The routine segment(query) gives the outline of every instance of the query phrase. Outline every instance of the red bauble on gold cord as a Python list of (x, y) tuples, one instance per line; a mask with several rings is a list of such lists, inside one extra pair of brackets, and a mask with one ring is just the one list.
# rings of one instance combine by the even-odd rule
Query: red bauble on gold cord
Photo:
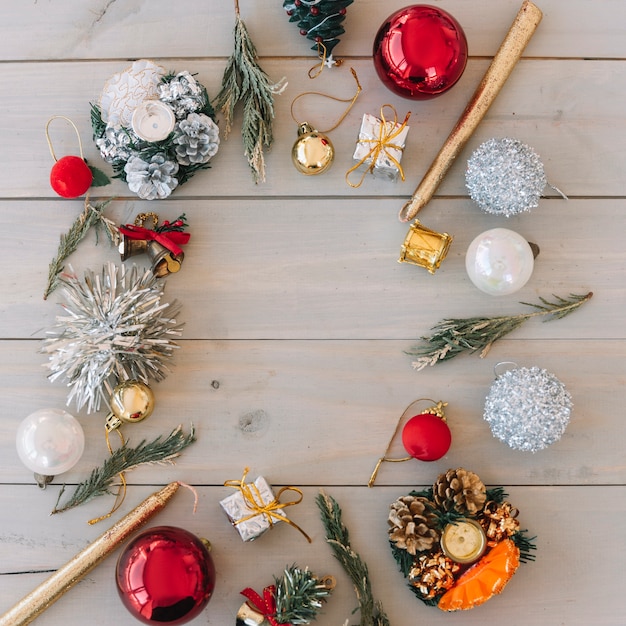
[(460, 78), (465, 68), (468, 54), (467, 40), (462, 28), (455, 18), (445, 11), (431, 5), (411, 5), (398, 11), (387, 18), (378, 31), (374, 41), (373, 52), (374, 66), (381, 80), (391, 91), (405, 98), (420, 100), (436, 97), (451, 88)]
[(130, 541), (118, 560), (116, 571), (117, 588), (122, 602), (134, 617), (147, 624), (183, 624), (198, 616), (210, 599), (215, 586), (215, 567), (205, 542), (186, 530), (171, 526), (159, 526), (145, 530)]
[[(387, 446), (384, 456), (379, 458), (368, 483), (369, 488), (373, 486), (381, 466), (383, 462), (404, 462), (413, 458), (424, 461), (434, 461), (443, 457), (449, 450), (452, 438), (445, 416), (444, 409), (448, 404), (442, 401), (436, 402), (427, 398), (421, 398), (408, 405), (400, 417), (393, 434)], [(410, 456), (405, 458), (391, 458), (387, 456), (390, 452), (393, 443), (400, 429), (401, 424), (406, 416), (411, 414), (416, 403), (426, 401), (434, 403), (418, 415), (414, 415), (407, 421), (402, 430), (402, 441), (403, 445)]]
[(437, 415), (430, 413), (423, 413), (414, 416), (408, 420), (402, 431), (402, 443), (408, 454), (417, 459), (424, 461), (434, 461), (443, 457), (449, 450), (451, 443), (451, 433), (446, 421)]

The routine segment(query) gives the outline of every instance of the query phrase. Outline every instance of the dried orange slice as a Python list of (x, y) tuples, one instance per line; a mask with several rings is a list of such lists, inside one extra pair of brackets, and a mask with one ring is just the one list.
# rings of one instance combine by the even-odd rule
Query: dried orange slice
[(485, 602), (494, 595), (500, 593), (519, 565), (519, 549), (512, 540), (506, 539), (500, 542), (476, 563), (467, 570), (459, 577), (454, 586), (441, 597), (438, 603), (438, 608), (445, 611), (468, 610)]

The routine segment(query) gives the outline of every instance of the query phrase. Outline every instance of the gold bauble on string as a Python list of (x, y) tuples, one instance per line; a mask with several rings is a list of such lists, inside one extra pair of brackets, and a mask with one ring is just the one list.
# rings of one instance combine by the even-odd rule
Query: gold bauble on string
[(307, 175), (313, 175), (323, 173), (332, 163), (334, 159), (334, 148), (328, 136), (312, 128), (307, 122), (299, 124), (298, 137), (292, 148), (292, 160), (297, 170), (301, 173)]
[(124, 423), (135, 423), (143, 420), (151, 415), (154, 409), (155, 404), (154, 395), (150, 387), (146, 384), (137, 380), (128, 380), (116, 386), (111, 395), (110, 402), (111, 412), (107, 418), (106, 423), (106, 427), (107, 431), (115, 430)]

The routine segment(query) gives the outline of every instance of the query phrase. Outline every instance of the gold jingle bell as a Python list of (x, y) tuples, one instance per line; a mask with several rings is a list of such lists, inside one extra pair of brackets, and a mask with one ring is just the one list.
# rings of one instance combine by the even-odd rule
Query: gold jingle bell
[[(180, 254), (175, 254), (160, 243), (152, 239), (144, 239), (131, 237), (125, 234), (121, 228), (121, 236), (118, 248), (122, 262), (126, 261), (129, 257), (141, 254), (145, 254), (150, 258), (152, 272), (156, 277), (161, 278), (169, 274), (178, 272), (181, 268), (185, 253), (181, 250)], [(135, 220), (135, 226), (143, 227), (144, 223), (150, 218), (153, 222), (155, 229), (159, 220), (158, 215), (152, 212), (148, 213), (140, 213)]]
[(118, 428), (124, 423), (135, 423), (143, 420), (151, 415), (154, 409), (154, 395), (150, 387), (146, 384), (137, 380), (128, 380), (116, 386), (111, 395), (110, 402), (111, 411), (106, 420), (105, 425), (106, 431), (110, 432)]
[(324, 134), (312, 128), (308, 123), (304, 122), (299, 125), (298, 132), (298, 137), (292, 149), (292, 160), (297, 170), (301, 173), (307, 175), (312, 175), (321, 174), (329, 168), (334, 159), (334, 148), (329, 138)]
[(237, 613), (236, 620), (236, 626), (265, 626), (270, 624), (261, 613), (247, 603), (242, 604)]
[(172, 273), (178, 272), (181, 268), (184, 257), (184, 251), (176, 255), (156, 241), (151, 240), (149, 241), (135, 239), (122, 235), (118, 248), (122, 262), (132, 256), (142, 254), (146, 254), (149, 258), (151, 262), (151, 268), (154, 275), (160, 278)]
[(148, 241), (146, 253), (151, 260), (151, 267), (154, 275), (160, 278), (172, 273), (176, 273), (180, 270), (184, 256), (184, 251), (176, 255), (156, 241)]

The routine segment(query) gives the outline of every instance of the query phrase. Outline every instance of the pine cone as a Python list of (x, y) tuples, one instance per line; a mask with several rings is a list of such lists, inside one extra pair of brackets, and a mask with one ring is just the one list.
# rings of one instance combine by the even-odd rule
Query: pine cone
[(426, 498), (415, 496), (407, 495), (400, 498), (391, 504), (388, 520), (389, 528), (389, 538), (398, 548), (407, 550), (413, 557), (418, 552), (432, 549), (433, 545), (439, 540), (440, 536), (435, 526), (438, 517), (432, 512), (433, 504)]
[(151, 200), (164, 198), (170, 195), (178, 184), (178, 179), (174, 176), (178, 173), (179, 167), (177, 163), (167, 160), (163, 153), (158, 153), (151, 156), (149, 161), (145, 161), (139, 156), (132, 156), (124, 167), (127, 182), (129, 189), (143, 199)]
[(421, 555), (415, 559), (413, 566), (409, 572), (408, 579), (411, 585), (417, 589), (424, 600), (430, 600), (451, 588), (455, 584), (455, 579), (454, 575), (459, 571), (460, 566), (440, 552), (436, 552), (438, 553)]
[(454, 510), (461, 514), (468, 514), (473, 515), (481, 510), (486, 501), (486, 488), (476, 473), (461, 468), (448, 470), (445, 474), (440, 475), (433, 486), (433, 496), (435, 503), (445, 511)]
[(488, 540), (488, 545), (493, 546), (502, 540), (510, 537), (518, 532), (520, 524), (517, 518), (519, 511), (508, 502), (503, 502), (499, 504), (493, 501), (489, 501), (485, 505), (481, 515), (478, 520), (484, 530)]
[(190, 113), (185, 119), (177, 123), (174, 130), (175, 135), (174, 140), (177, 161), (184, 165), (207, 163), (217, 152), (219, 147), (219, 130), (216, 124), (207, 115), (194, 113)]

